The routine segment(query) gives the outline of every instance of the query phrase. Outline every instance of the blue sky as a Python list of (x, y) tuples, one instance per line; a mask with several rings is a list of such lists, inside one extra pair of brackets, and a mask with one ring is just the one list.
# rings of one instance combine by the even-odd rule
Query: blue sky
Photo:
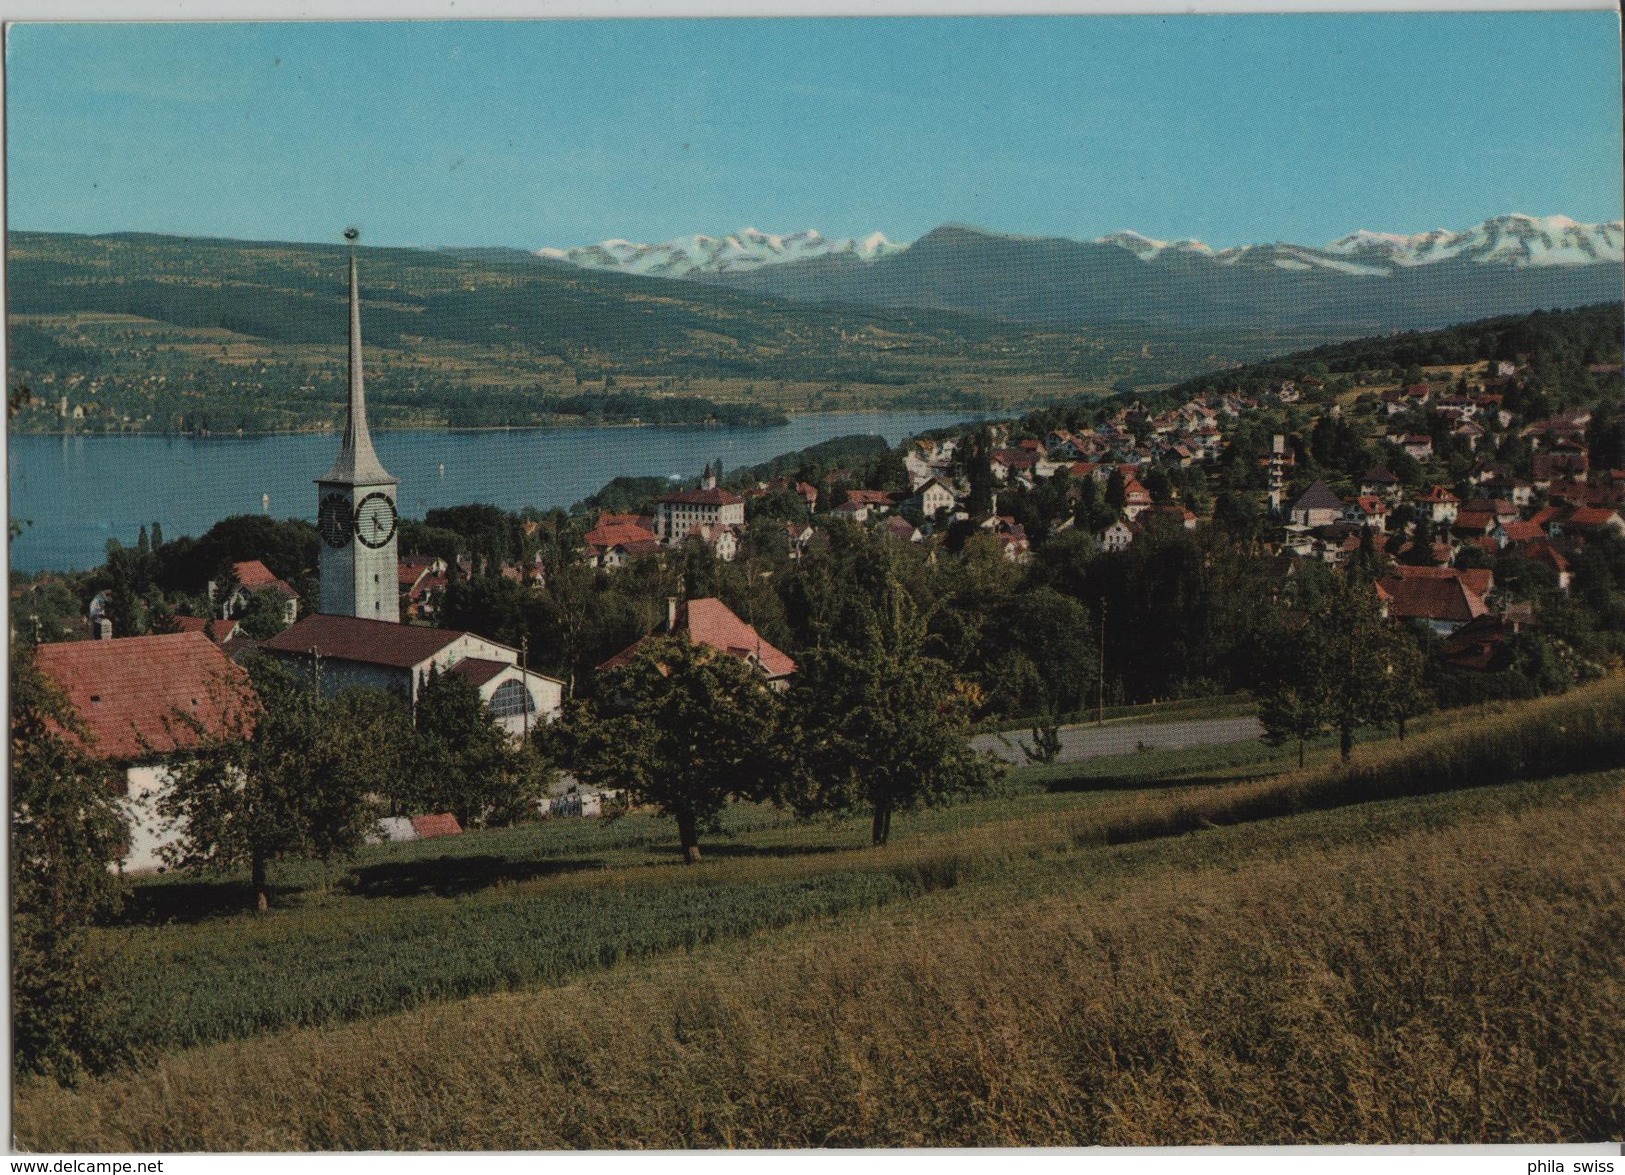
[(1216, 246), (1277, 240), (1319, 245), (1355, 228), (1400, 231), (1466, 227), (1496, 213), (1566, 214), (1590, 223), (1622, 216), (1618, 18), (1612, 12), (1328, 15), (479, 22), (396, 24), (14, 25), (7, 46), (8, 212), (12, 229), (89, 232), (144, 231), (259, 239), (332, 240), (353, 221), (373, 245), (574, 245), (616, 236), (646, 241), (744, 227), (912, 238), (956, 220), (1006, 232), (1089, 238), (1127, 227), (1160, 237), (1196, 236)]

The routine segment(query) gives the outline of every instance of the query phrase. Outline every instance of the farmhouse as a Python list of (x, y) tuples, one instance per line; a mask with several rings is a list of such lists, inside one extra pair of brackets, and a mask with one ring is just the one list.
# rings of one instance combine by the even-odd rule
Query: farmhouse
[(251, 733), (256, 699), (246, 673), (201, 631), (40, 646), (35, 661), (41, 673), (61, 690), (86, 728), (88, 751), (123, 775), (123, 806), (130, 825), (130, 844), (120, 867), (125, 870), (151, 870), (162, 864), (160, 849), (169, 841), (155, 806), (173, 765), (206, 739)]

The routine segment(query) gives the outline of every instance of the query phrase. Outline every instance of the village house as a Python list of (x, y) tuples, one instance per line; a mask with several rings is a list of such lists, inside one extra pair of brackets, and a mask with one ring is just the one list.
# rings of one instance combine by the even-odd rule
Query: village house
[(583, 536), (583, 548), (587, 562), (593, 566), (607, 569), (621, 566), (637, 554), (659, 549), (660, 541), (654, 531), (644, 526), (632, 516), (607, 515), (600, 517), (597, 524)]
[(1135, 522), (1125, 518), (1120, 518), (1101, 531), (1100, 540), (1102, 549), (1109, 553), (1119, 552), (1127, 549), (1142, 532), (1142, 528)]
[(1135, 476), (1125, 475), (1122, 512), (1132, 521), (1155, 503), (1152, 496)]
[(1445, 487), (1434, 486), (1415, 498), (1415, 503), (1420, 509), (1425, 510), (1432, 523), (1446, 525), (1453, 524), (1459, 511), (1460, 500)]
[(855, 502), (867, 507), (869, 516), (876, 517), (886, 514), (893, 508), (894, 500), (891, 493), (884, 490), (862, 489), (849, 489), (846, 493), (846, 502), (851, 503)]
[(927, 519), (935, 519), (940, 511), (954, 509), (957, 499), (952, 487), (940, 479), (933, 477), (916, 489), (906, 503), (914, 507)]
[(1396, 444), (1408, 455), (1418, 462), (1429, 462), (1434, 456), (1434, 449), (1432, 437), (1424, 434), (1393, 434), (1388, 437), (1389, 442)]
[(1559, 481), (1586, 481), (1589, 468), (1589, 451), (1584, 445), (1572, 440), (1564, 439), (1559, 441), (1548, 450), (1534, 454), (1532, 460), (1533, 481), (1536, 488), (1545, 489)]
[(736, 557), (741, 544), (743, 527), (734, 525), (718, 525), (702, 523), (692, 528), (685, 541), (704, 543), (721, 562), (732, 562)]
[(800, 560), (808, 551), (818, 532), (808, 523), (786, 522), (783, 526), (787, 555), (793, 561)]
[(1288, 519), (1291, 524), (1311, 529), (1332, 524), (1343, 516), (1344, 503), (1323, 480), (1317, 480), (1302, 493), (1288, 508)]
[(1625, 536), (1625, 520), (1617, 510), (1607, 507), (1581, 507), (1570, 511), (1555, 521), (1554, 533), (1577, 534), (1584, 537), (1605, 535)]
[[(273, 592), (281, 602), (281, 618), (284, 626), (293, 624), (297, 618), (299, 600), (298, 593), (284, 581), (275, 575), (259, 560), (233, 563), (233, 573), (237, 582), (229, 594), (218, 603), (223, 618), (231, 619), (247, 605), (252, 595), (263, 590)], [(209, 595), (212, 601), (217, 594), (217, 587), (212, 581), (209, 585)]]
[(795, 661), (761, 637), (757, 631), (715, 598), (684, 600), (670, 597), (665, 625), (658, 632), (642, 638), (597, 666), (600, 674), (628, 665), (643, 646), (656, 635), (676, 634), (743, 660), (757, 669), (772, 688), (780, 692), (788, 690), (790, 679), (797, 669)]
[(203, 617), (179, 616), (172, 621), (172, 632), (195, 632), (204, 634), (212, 643), (223, 648), (229, 654), (241, 639), (239, 622), (234, 619), (222, 619)]
[(906, 519), (898, 515), (891, 515), (882, 521), (878, 530), (887, 537), (900, 542), (917, 543), (922, 541), (922, 532)]
[(1343, 511), (1343, 520), (1370, 528), (1377, 533), (1385, 533), (1388, 518), (1391, 512), (1386, 502), (1380, 496), (1361, 494), (1346, 504)]
[(437, 614), (448, 584), (447, 565), (443, 558), (425, 555), (408, 555), (400, 557), (398, 564), (398, 578), (402, 614), (412, 619), (430, 620)]
[(557, 714), (562, 704), (563, 682), (520, 666), (520, 651), (468, 632), (335, 615), (316, 614), (303, 618), (292, 627), (260, 645), (300, 675), (316, 682), (325, 693), (335, 693), (350, 686), (386, 689), (398, 694), (414, 707), (431, 671), (456, 676), (473, 686), (501, 728), (517, 738)]
[(1391, 502), (1399, 490), (1401, 484), (1397, 476), (1385, 466), (1379, 465), (1369, 470), (1361, 477), (1359, 490), (1361, 496), (1375, 496)]
[(246, 672), (200, 631), (38, 646), (35, 657), (39, 672), (60, 689), (86, 729), (86, 752), (105, 762), (121, 777), (122, 805), (130, 824), (130, 843), (119, 867), (128, 871), (154, 870), (163, 864), (160, 850), (176, 836), (159, 818), (156, 804), (174, 765), (206, 740), (251, 734), (256, 700)]

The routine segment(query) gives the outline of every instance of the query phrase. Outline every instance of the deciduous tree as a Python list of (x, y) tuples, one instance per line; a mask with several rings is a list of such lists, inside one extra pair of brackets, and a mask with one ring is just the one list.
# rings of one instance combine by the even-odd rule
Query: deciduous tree
[(795, 692), (799, 788), (795, 802), (805, 810), (847, 809), (866, 804), (872, 811), (872, 843), (887, 844), (894, 811), (947, 804), (959, 795), (984, 790), (994, 779), (993, 763), (971, 747), (968, 730), (973, 694), (943, 662), (922, 653), (927, 631), (907, 594), (892, 582), (874, 603), (862, 642), (830, 646), (807, 655)]
[(398, 765), (394, 754), (400, 743), (394, 732), (383, 728), (360, 702), (345, 703), (323, 697), (317, 686), (298, 681), (282, 666), (263, 659), (253, 667), (254, 704), (224, 709), (229, 716), (223, 732), (202, 734), (196, 751), (170, 769), (171, 781), (159, 798), (159, 814), (178, 828), (179, 839), (162, 851), (170, 866), (226, 873), (248, 867), (259, 911), (269, 907), (268, 865), (277, 859), (296, 856), (327, 857), (350, 850), (361, 842), (372, 821), (371, 797), (385, 792)]
[(13, 644), (10, 670), (11, 740), (10, 785), (12, 809), (10, 854), (13, 1066), (16, 1072), (42, 1073), (71, 1084), (82, 1071), (101, 1071), (126, 1058), (104, 1016), (102, 966), (87, 951), (85, 931), (89, 923), (115, 906), (120, 890), (110, 867), (122, 855), (128, 834), (109, 770), (83, 749), (84, 731), (65, 698), (35, 669), (30, 652)]
[(567, 707), (562, 717), (537, 736), (546, 753), (585, 783), (629, 791), (634, 801), (649, 804), (675, 820), (686, 863), (700, 861), (699, 831), (713, 824), (729, 800), (766, 798), (769, 794), (782, 704), (755, 668), (737, 658), (679, 636), (645, 640), (629, 664), (608, 674), (600, 687), (602, 706), (580, 701)]

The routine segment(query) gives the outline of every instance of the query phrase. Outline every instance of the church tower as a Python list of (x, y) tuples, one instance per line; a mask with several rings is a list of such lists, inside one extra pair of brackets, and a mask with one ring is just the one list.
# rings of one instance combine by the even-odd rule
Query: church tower
[(397, 480), (384, 470), (370, 441), (365, 408), (357, 270), (353, 244), (357, 236), (353, 228), (344, 235), (353, 243), (349, 264), (349, 389), (347, 422), (339, 455), (331, 469), (317, 481), (319, 502), (318, 526), (322, 542), (319, 561), (320, 612), (399, 623), (397, 536)]

